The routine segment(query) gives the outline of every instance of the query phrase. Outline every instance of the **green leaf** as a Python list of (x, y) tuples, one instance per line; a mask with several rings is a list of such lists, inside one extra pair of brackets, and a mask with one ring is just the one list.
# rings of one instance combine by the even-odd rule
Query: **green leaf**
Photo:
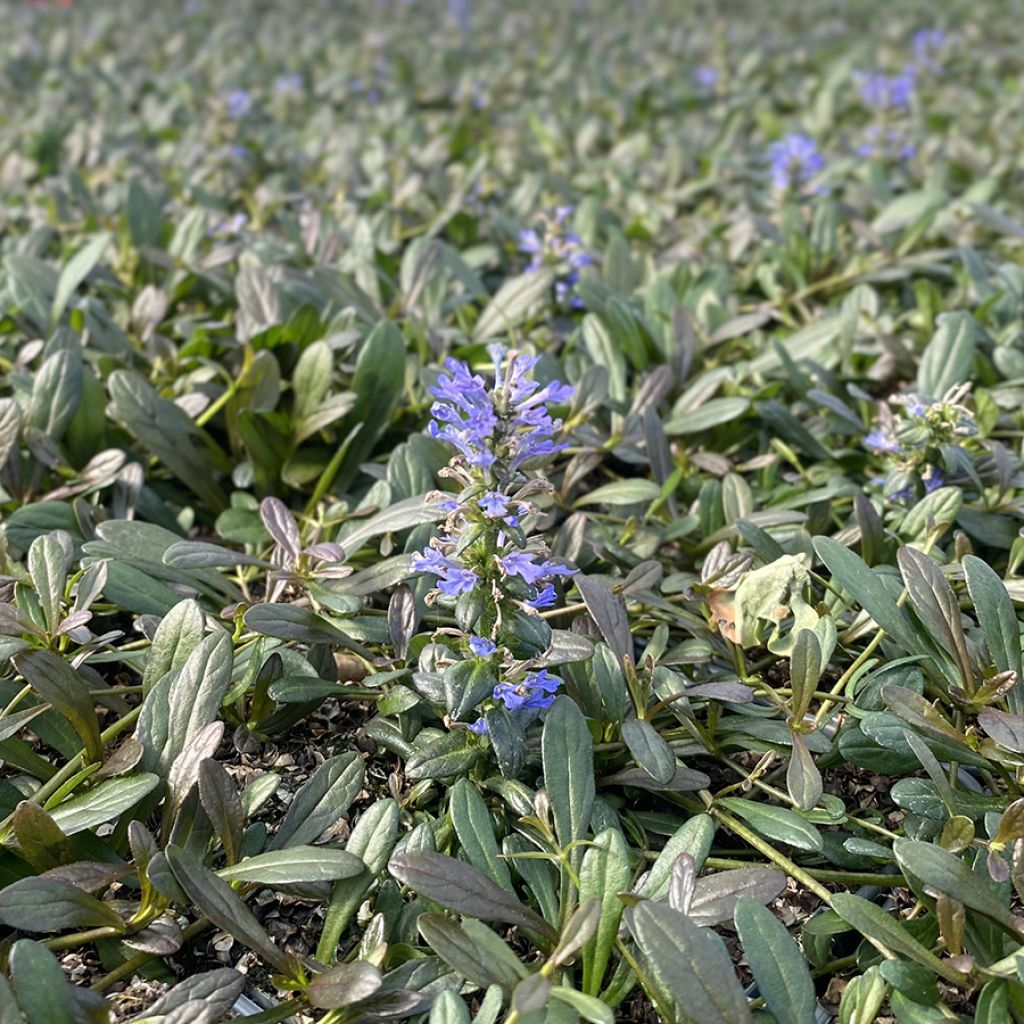
[(469, 1009), (463, 999), (455, 992), (450, 989), (444, 989), (437, 994), (431, 1007), (429, 1019), (429, 1024), (471, 1024)]
[(8, 956), (12, 986), (22, 1012), (29, 1024), (68, 1024), (76, 1019), (76, 1007), (71, 988), (57, 959), (44, 945), (27, 939), (23, 939), (14, 943)]
[(785, 808), (736, 797), (722, 797), (717, 802), (748, 823), (753, 829), (767, 839), (785, 843), (797, 849), (813, 852), (822, 852), (823, 842), (820, 831), (806, 819), (796, 813)]
[(973, 678), (965, 639), (960, 621), (960, 612), (958, 602), (941, 570), (928, 555), (909, 546), (899, 549), (897, 560), (914, 611), (928, 628), (930, 634), (943, 652), (956, 658), (964, 687), (969, 687)]
[(61, 803), (50, 809), (51, 817), (66, 835), (73, 835), (114, 819), (126, 810), (133, 807), (159, 785), (160, 779), (156, 774), (145, 773), (136, 775), (106, 780), (95, 787)]
[(168, 469), (214, 511), (222, 510), (229, 504), (217, 482), (217, 467), (207, 451), (207, 439), (180, 406), (160, 395), (137, 373), (117, 369), (108, 380), (112, 414), (146, 450), (166, 465)]
[(663, 425), (667, 436), (686, 436), (704, 431), (737, 420), (750, 410), (751, 403), (749, 398), (737, 396), (709, 399), (698, 408), (681, 411), (674, 410), (671, 416)]
[(172, 844), (166, 848), (165, 855), (179, 885), (198, 910), (217, 926), (254, 951), (285, 975), (293, 975), (296, 965), (292, 957), (284, 953), (274, 944), (241, 898), (228, 883), (209, 870), (195, 854)]
[(932, 890), (949, 895), (971, 910), (991, 919), (1020, 941), (1024, 936), (1024, 920), (1014, 915), (989, 881), (978, 875), (958, 856), (931, 843), (902, 838), (893, 841), (893, 851), (903, 872), (918, 879)]
[(934, 399), (940, 399), (955, 385), (973, 379), (972, 368), (977, 337), (982, 333), (975, 318), (968, 311), (956, 311), (943, 314), (938, 318), (938, 326), (921, 359), (917, 379), (916, 390)]
[(948, 963), (941, 960), (923, 945), (885, 911), (870, 901), (849, 893), (836, 893), (832, 899), (832, 907), (840, 917), (855, 928), (869, 942), (886, 955), (894, 953), (901, 954), (931, 970), (936, 974), (955, 985), (967, 985), (967, 977)]
[(461, 779), (451, 788), (449, 799), (449, 812), (463, 852), (469, 862), (506, 890), (512, 891), (511, 877), (506, 863), (500, 857), (488, 808), (474, 785), (466, 779)]
[(383, 980), (380, 970), (372, 964), (365, 961), (356, 961), (338, 965), (325, 972), (314, 975), (305, 990), (306, 995), (311, 1006), (324, 1009), (342, 1008), (359, 1002), (371, 996), (381, 988)]
[[(542, 756), (545, 788), (550, 802), (556, 838), (563, 849), (573, 842), (585, 837), (588, 831), (596, 793), (592, 739), (586, 720), (576, 704), (567, 695), (559, 695), (548, 710), (542, 734)], [(583, 852), (582, 847), (576, 846), (569, 857), (577, 875)]]
[(97, 927), (122, 927), (122, 918), (103, 902), (74, 885), (53, 878), (33, 878), (17, 880), (0, 891), (0, 922), (22, 931), (46, 933), (69, 929), (81, 929)]
[(803, 736), (795, 732), (792, 737), (792, 753), (787, 769), (786, 779), (788, 792), (798, 809), (805, 812), (810, 811), (816, 806), (823, 794), (823, 786), (821, 774)]
[(634, 658), (633, 642), (625, 602), (621, 595), (612, 593), (606, 586), (594, 578), (583, 575), (577, 575), (574, 582), (589, 612), (615, 656), (617, 665), (621, 667), (624, 658)]
[(393, 857), (388, 867), (393, 876), (422, 895), (456, 912), (486, 921), (498, 921), (523, 927), (554, 938), (555, 932), (541, 917), (525, 906), (512, 894), (499, 886), (471, 865), (432, 851), (417, 851)]
[(815, 537), (813, 543), (815, 551), (832, 573), (835, 582), (848, 592), (882, 629), (900, 643), (908, 652), (919, 653), (920, 645), (916, 640), (905, 613), (898, 607), (895, 600), (876, 575), (856, 554), (833, 539), (826, 537)]
[(50, 318), (52, 324), (56, 324), (60, 319), (75, 291), (99, 262), (112, 241), (112, 236), (104, 231), (92, 239), (73, 257), (61, 271), (53, 301)]
[(662, 904), (645, 900), (626, 912), (627, 924), (651, 969), (671, 995), (679, 1010), (698, 1024), (750, 1024), (752, 1019), (746, 999), (734, 973), (730, 957), (722, 940), (713, 932), (696, 925), (684, 915)]
[(618, 896), (628, 890), (632, 875), (629, 859), (629, 848), (621, 832), (615, 829), (607, 829), (599, 834), (586, 849), (581, 863), (579, 893), (580, 900), (597, 899), (601, 901), (601, 912), (595, 934), (583, 947), (583, 991), (591, 995), (599, 994), (618, 930), (624, 907)]
[(605, 505), (609, 506), (647, 504), (661, 497), (662, 487), (653, 481), (644, 479), (624, 479), (600, 486), (582, 496), (575, 502), (574, 507), (578, 508), (590, 505)]
[(668, 894), (673, 866), (680, 854), (687, 854), (693, 859), (695, 871), (699, 873), (710, 851), (715, 831), (714, 822), (708, 814), (699, 814), (686, 821), (668, 841), (658, 856), (644, 880), (634, 891), (637, 896), (654, 901), (663, 900)]
[(341, 819), (362, 788), (364, 773), (362, 758), (355, 751), (330, 758), (318, 767), (311, 777), (297, 793), (291, 803), (280, 828), (269, 844), (269, 850), (279, 850), (285, 847), (302, 846), (314, 840)]
[(907, 192), (891, 200), (872, 222), (871, 227), (875, 233), (884, 234), (900, 230), (936, 211), (948, 202), (948, 196), (943, 191), (926, 189)]
[(82, 741), (87, 762), (98, 762), (103, 760), (103, 747), (97, 715), (86, 683), (64, 659), (48, 651), (34, 650), (19, 652), (13, 659), (15, 666), (41, 699), (49, 703), (69, 721)]
[(401, 332), (393, 322), (385, 320), (377, 324), (364, 342), (358, 357), (351, 387), (356, 396), (355, 404), (341, 425), (342, 434), (358, 425), (359, 431), (352, 440), (341, 462), (336, 481), (338, 487), (346, 487), (356, 475), (359, 465), (367, 459), (388, 427), (392, 413), (402, 394), (405, 378), (406, 344)]
[(69, 564), (69, 556), (72, 546), (71, 538), (66, 534), (56, 532), (36, 538), (29, 549), (27, 563), (32, 582), (41, 604), (48, 633), (53, 634), (59, 623)]
[(773, 913), (755, 899), (743, 898), (738, 902), (735, 912), (735, 924), (748, 962), (761, 995), (779, 1024), (804, 1024), (814, 1019), (817, 1003), (814, 986), (804, 956), (787, 930)]
[(474, 923), (468, 920), (461, 924), (441, 915), (423, 914), (417, 921), (418, 930), (431, 949), (454, 970), (472, 983), (484, 987), (497, 985), (507, 992), (511, 992), (526, 972), (514, 954), (497, 935), (491, 934), (496, 942), (505, 948), (499, 955), (494, 943), (484, 938), (482, 943), (479, 929), (471, 935), (467, 929)]
[(533, 307), (547, 296), (554, 282), (555, 274), (554, 269), (545, 267), (506, 280), (482, 312), (474, 328), (473, 334), (474, 340), (483, 340), (504, 335), (522, 322)]
[(346, 843), (345, 851), (362, 859), (365, 868), (359, 875), (338, 881), (333, 889), (316, 955), (323, 964), (333, 962), (341, 935), (379, 874), (385, 867), (395, 844), (399, 820), (399, 810), (396, 802), (390, 798), (378, 801), (365, 810), (357, 820)]
[(622, 737), (635, 761), (657, 782), (668, 785), (676, 774), (676, 760), (671, 748), (649, 721), (632, 718), (623, 722), (621, 728)]
[(973, 555), (966, 555), (962, 560), (967, 585), (989, 652), (998, 670), (1016, 672), (1018, 683), (1006, 698), (1011, 711), (1020, 716), (1024, 711), (1024, 670), (1020, 638), (1021, 626), (1003, 581), (984, 560)]
[(284, 850), (272, 851), (247, 858), (238, 864), (220, 869), (217, 874), (228, 881), (253, 882), (271, 886), (332, 881), (342, 878), (350, 878), (361, 873), (365, 866), (360, 858), (349, 852), (328, 847), (291, 846)]
[(567, 1004), (585, 1020), (595, 1024), (614, 1024), (616, 1017), (614, 1009), (596, 997), (582, 993), (563, 985), (556, 985), (551, 989), (550, 996)]

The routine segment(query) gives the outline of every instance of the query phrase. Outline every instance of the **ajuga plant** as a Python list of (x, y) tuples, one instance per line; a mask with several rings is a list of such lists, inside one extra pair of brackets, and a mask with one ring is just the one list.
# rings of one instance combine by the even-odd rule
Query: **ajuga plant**
[(458, 492), (435, 495), (447, 517), (439, 533), (414, 557), (413, 566), (436, 581), (427, 595), (427, 603), (453, 612), (455, 625), (440, 628), (422, 654), (416, 682), (429, 697), (441, 697), (451, 723), (465, 723), (478, 735), (488, 732), (489, 723), (499, 718), (504, 728), (522, 729), (550, 705), (561, 682), (536, 661), (548, 649), (551, 631), (539, 612), (557, 602), (556, 580), (575, 574), (575, 569), (552, 560), (542, 536), (531, 532), (540, 512), (537, 503), (551, 494), (553, 488), (541, 471), (544, 461), (566, 446), (556, 439), (562, 424), (550, 410), (571, 400), (572, 388), (555, 380), (543, 385), (531, 376), (540, 359), (495, 345), (488, 348), (495, 370), (491, 382), (453, 358), (430, 391), (435, 398), (428, 433), (451, 446), (455, 453), (441, 474), (459, 487)]

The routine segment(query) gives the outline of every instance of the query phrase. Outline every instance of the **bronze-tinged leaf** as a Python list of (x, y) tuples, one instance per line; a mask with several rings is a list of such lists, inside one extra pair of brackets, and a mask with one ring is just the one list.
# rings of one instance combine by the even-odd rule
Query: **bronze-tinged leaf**
[(418, 851), (398, 855), (389, 862), (388, 869), (394, 877), (420, 894), (456, 912), (485, 921), (498, 921), (523, 927), (554, 938), (556, 933), (548, 923), (524, 905), (512, 894), (492, 881), (471, 865), (433, 851)]

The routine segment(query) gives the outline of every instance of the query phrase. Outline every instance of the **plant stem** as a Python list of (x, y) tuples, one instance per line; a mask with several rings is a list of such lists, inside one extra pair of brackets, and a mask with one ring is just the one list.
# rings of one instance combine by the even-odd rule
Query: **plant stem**
[[(69, 760), (66, 765), (32, 794), (31, 800), (41, 806), (49, 797), (57, 791), (85, 765), (85, 753), (84, 749)], [(104, 745), (133, 724), (141, 712), (141, 705), (110, 725), (101, 734), (101, 740)], [(0, 844), (5, 843), (10, 837), (10, 830), (13, 819), (13, 813), (0, 822)]]
[[(157, 954), (142, 952), (131, 958), (99, 979), (90, 986), (90, 990), (101, 993), (107, 991), (112, 985), (126, 977), (130, 977), (134, 972), (151, 960), (157, 957)], [(213, 924), (208, 918), (202, 917), (182, 931), (183, 937), (187, 942)]]
[(747, 827), (727, 811), (712, 804), (708, 811), (724, 826), (755, 848), (786, 874), (798, 881), (829, 905), (831, 900), (831, 893), (804, 869), (800, 867)]

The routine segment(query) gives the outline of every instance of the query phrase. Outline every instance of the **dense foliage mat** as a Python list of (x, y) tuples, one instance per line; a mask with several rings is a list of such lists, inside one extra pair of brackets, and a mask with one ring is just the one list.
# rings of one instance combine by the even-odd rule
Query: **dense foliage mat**
[(674, 0), (257, 2), (23, 4), (0, 0), (0, 1020), (11, 1023), (260, 1021), (603, 1022), (1024, 1021), (1024, 692), (1022, 688), (1024, 345), (1024, 49), (1019, 16), (1003, 2), (686, 4)]

